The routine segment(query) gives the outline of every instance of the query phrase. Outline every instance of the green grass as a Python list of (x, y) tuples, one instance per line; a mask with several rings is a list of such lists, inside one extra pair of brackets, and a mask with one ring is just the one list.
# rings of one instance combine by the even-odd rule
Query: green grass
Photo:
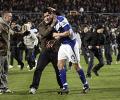
[[(114, 63), (110, 66), (106, 65), (99, 71), (100, 75), (101, 76), (97, 77), (92, 73), (92, 79), (88, 79), (89, 83), (90, 83), (91, 91), (87, 94), (83, 94), (81, 93), (82, 89), (82, 86), (81, 81), (80, 81), (78, 76), (73, 68), (67, 72), (67, 79), (69, 84), (70, 92), (68, 95), (58, 95), (56, 91), (59, 89), (59, 88), (56, 81), (54, 70), (51, 64), (48, 65), (44, 71), (42, 77), (40, 85), (38, 90), (36, 94), (35, 95), (31, 95), (28, 93), (29, 87), (30, 83), (31, 85), (33, 75), (33, 71), (31, 72), (30, 73), (26, 67), (23, 71), (18, 70), (20, 69), (16, 67), (16, 64), (14, 65), (15, 67), (12, 69), (10, 69), (9, 74), (8, 81), (9, 79), (9, 85), (10, 89), (14, 91), (14, 93), (8, 94), (1, 94), (0, 96), (0, 100), (120, 100), (120, 64), (114, 64)], [(81, 65), (85, 67), (82, 68), (86, 71), (87, 66), (85, 63), (83, 57), (81, 57)]]

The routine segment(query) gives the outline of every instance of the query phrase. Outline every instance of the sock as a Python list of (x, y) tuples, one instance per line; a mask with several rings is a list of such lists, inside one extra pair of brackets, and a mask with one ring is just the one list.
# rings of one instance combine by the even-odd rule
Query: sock
[(80, 69), (77, 71), (83, 84), (83, 85), (87, 84), (86, 78), (82, 69)]
[(60, 70), (59, 69), (60, 74), (60, 78), (63, 86), (63, 89), (66, 89), (68, 86), (66, 78), (66, 70), (64, 69)]

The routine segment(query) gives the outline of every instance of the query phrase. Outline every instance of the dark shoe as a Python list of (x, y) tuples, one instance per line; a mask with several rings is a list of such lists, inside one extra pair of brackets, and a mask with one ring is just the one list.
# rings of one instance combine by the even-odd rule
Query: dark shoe
[(30, 71), (34, 70), (33, 67), (30, 67), (29, 70)]
[(82, 94), (83, 93), (87, 93), (91, 90), (90, 89), (88, 84), (85, 84), (83, 88)]
[(86, 76), (86, 78), (91, 78), (91, 73), (87, 73)]
[(107, 65), (111, 65), (111, 62), (107, 62)]
[(99, 76), (98, 71), (94, 69), (92, 70), (96, 76)]
[(58, 90), (58, 94), (62, 95), (67, 94), (69, 93), (69, 89), (68, 88), (64, 89), (62, 87), (62, 90), (61, 88), (59, 92)]
[(21, 63), (20, 69), (23, 70), (24, 66), (24, 63)]

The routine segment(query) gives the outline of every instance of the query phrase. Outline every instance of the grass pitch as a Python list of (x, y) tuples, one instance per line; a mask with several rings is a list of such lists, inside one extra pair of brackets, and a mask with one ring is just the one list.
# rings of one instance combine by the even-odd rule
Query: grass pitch
[[(20, 71), (15, 62), (14, 68), (9, 70), (9, 76), (8, 78), (9, 82), (9, 86), (13, 93), (7, 94), (1, 94), (0, 96), (0, 100), (120, 100), (120, 64), (114, 64), (114, 61), (113, 64), (111, 66), (105, 65), (100, 71), (100, 76), (98, 77), (95, 76), (93, 72), (92, 75), (92, 79), (87, 79), (90, 85), (91, 90), (90, 91), (88, 94), (83, 94), (81, 93), (82, 89), (82, 85), (78, 75), (77, 74), (74, 69), (73, 67), (72, 70), (68, 70), (67, 73), (67, 78), (70, 90), (70, 93), (67, 95), (58, 95), (57, 93), (57, 89), (59, 89), (59, 87), (56, 81), (54, 70), (51, 64), (48, 65), (44, 71), (42, 75), (41, 82), (36, 94), (34, 95), (32, 95), (28, 93), (29, 89), (29, 85), (31, 84), (33, 76), (34, 71), (30, 72), (29, 72), (27, 68), (23, 68), (25, 69), (23, 71)], [(85, 72), (86, 74), (86, 70), (87, 66), (84, 61), (83, 57), (81, 57), (81, 65), (82, 65)]]

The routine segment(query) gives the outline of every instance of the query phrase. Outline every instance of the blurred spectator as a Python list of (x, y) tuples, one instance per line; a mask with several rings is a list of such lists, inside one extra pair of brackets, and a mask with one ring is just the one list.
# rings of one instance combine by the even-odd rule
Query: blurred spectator
[(30, 11), (37, 12), (42, 10), (46, 7), (50, 6), (54, 6), (57, 9), (59, 9), (63, 11), (75, 10), (79, 11), (81, 8), (82, 7), (86, 11), (90, 12), (88, 11), (97, 12), (107, 12), (111, 13), (116, 12), (120, 12), (120, 0), (8, 0), (10, 1), (6, 0), (0, 0), (0, 10), (2, 10), (7, 6), (9, 5), (13, 11)]

